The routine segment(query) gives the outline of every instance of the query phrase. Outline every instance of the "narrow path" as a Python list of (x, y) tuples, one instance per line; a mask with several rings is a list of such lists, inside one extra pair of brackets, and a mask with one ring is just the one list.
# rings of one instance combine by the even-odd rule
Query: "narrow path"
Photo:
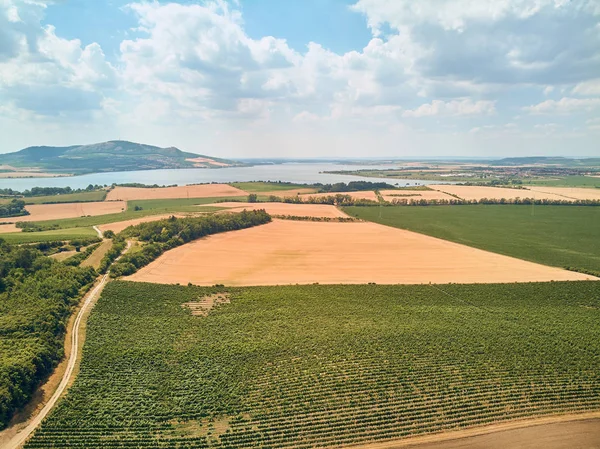
[(93, 228), (96, 232), (98, 235), (98, 237), (102, 239), (103, 238), (103, 234), (101, 230), (95, 225), (94, 224)]
[[(19, 449), (37, 428), (55, 405), (66, 389), (70, 382), (76, 364), (79, 351), (79, 340), (80, 328), (84, 317), (109, 280), (108, 273), (101, 276), (100, 281), (86, 296), (74, 322), (71, 343), (71, 348), (67, 367), (59, 385), (49, 400), (35, 417), (33, 417), (27, 426), (21, 430), (5, 445), (1, 449)], [(128, 241), (124, 254), (128, 251), (132, 243)], [(119, 260), (120, 256), (115, 260)]]

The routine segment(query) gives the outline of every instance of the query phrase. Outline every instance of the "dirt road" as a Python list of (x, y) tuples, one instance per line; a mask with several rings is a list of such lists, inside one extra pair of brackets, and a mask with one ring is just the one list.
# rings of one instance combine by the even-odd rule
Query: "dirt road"
[[(100, 279), (97, 285), (87, 294), (74, 322), (73, 329), (70, 352), (67, 367), (59, 385), (49, 400), (44, 406), (37, 416), (33, 417), (27, 426), (21, 430), (0, 449), (19, 449), (29, 437), (37, 428), (52, 409), (62, 395), (69, 384), (75, 367), (77, 362), (77, 357), (79, 353), (79, 342), (80, 328), (84, 317), (94, 302), (99, 296), (105, 285), (109, 279), (108, 274), (104, 274)], [(125, 253), (131, 246), (131, 242), (128, 241)]]

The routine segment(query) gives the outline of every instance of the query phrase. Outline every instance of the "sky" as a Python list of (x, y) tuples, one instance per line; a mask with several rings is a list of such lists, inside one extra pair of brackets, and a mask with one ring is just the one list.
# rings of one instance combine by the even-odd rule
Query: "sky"
[(510, 157), (552, 155), (577, 157), (600, 156), (600, 0), (324, 0), (150, 1), (110, 0), (0, 0), (0, 154), (35, 145), (72, 145), (122, 139), (222, 157)]

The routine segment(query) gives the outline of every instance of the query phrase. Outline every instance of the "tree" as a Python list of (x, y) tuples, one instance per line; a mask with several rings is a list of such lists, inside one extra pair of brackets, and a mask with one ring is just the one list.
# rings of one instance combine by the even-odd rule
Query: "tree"
[(248, 195), (248, 197), (247, 201), (250, 203), (254, 203), (258, 202), (258, 198), (257, 194), (253, 193), (252, 193)]

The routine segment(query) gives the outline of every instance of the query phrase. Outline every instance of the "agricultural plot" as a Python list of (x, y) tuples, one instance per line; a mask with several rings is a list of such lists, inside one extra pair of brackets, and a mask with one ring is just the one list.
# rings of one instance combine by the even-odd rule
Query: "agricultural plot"
[(306, 194), (300, 195), (300, 197), (303, 201), (307, 201), (310, 197), (317, 198), (328, 197), (332, 196), (341, 195), (346, 195), (350, 196), (353, 200), (359, 200), (364, 199), (374, 201), (378, 201), (377, 196), (374, 191), (352, 191), (348, 192), (330, 192), (326, 193)]
[(582, 188), (560, 187), (549, 187), (527, 186), (532, 191), (542, 193), (547, 193), (560, 196), (566, 199), (585, 200), (600, 200), (600, 188)]
[(461, 199), (468, 200), (495, 199), (499, 200), (503, 198), (507, 200), (518, 198), (526, 198), (554, 200), (568, 200), (564, 197), (553, 193), (542, 192), (526, 189), (516, 189), (495, 187), (475, 186), (447, 185), (429, 185), (428, 187), (438, 191), (443, 192)]
[[(173, 448), (307, 448), (376, 442), (527, 417), (600, 409), (600, 284), (595, 282), (422, 286), (324, 285), (219, 289), (135, 283), (119, 281), (108, 284), (90, 318), (80, 373), (67, 395), (26, 445), (26, 449), (77, 447), (88, 449), (134, 447)], [(204, 316), (193, 313), (189, 306), (219, 293), (227, 299)]]
[(168, 251), (130, 277), (133, 281), (206, 285), (222, 284), (229, 285), (261, 285), (327, 283), (370, 283), (400, 284), (466, 282), (517, 282), (590, 279), (591, 276), (536, 264), (499, 255), (411, 232), (404, 231), (372, 223), (356, 222), (349, 223), (276, 220), (271, 223), (253, 228), (214, 235)]
[(303, 217), (317, 217), (332, 218), (347, 217), (346, 214), (334, 206), (329, 205), (311, 204), (275, 203), (268, 202), (262, 203), (249, 203), (228, 202), (224, 203), (218, 203), (219, 207), (225, 208), (230, 212), (239, 212), (242, 210), (255, 210), (264, 209), (268, 213), (272, 215), (281, 215)]
[(27, 197), (23, 198), (27, 204), (45, 204), (62, 203), (85, 202), (103, 201), (107, 195), (107, 190), (96, 190), (94, 191), (55, 195), (39, 196)]
[(385, 200), (391, 202), (404, 199), (417, 201), (423, 199), (428, 201), (435, 200), (451, 200), (456, 198), (441, 191), (433, 190), (415, 190), (401, 189), (399, 190), (383, 190), (379, 192)]
[(101, 215), (122, 213), (127, 207), (127, 203), (116, 201), (114, 202), (100, 202), (78, 203), (44, 204), (27, 205), (25, 210), (29, 211), (30, 215), (17, 217), (12, 217), (1, 220), (6, 221), (16, 222), (20, 221), (25, 222), (33, 222), (55, 220), (77, 218), (87, 216), (97, 216)]
[(38, 242), (61, 241), (67, 241), (80, 238), (95, 237), (97, 234), (92, 227), (79, 227), (75, 228), (60, 229), (38, 232), (17, 232), (0, 234), (0, 239), (12, 244), (17, 244)]
[(106, 198), (107, 201), (124, 200), (124, 201), (135, 200), (158, 199), (191, 198), (223, 197), (232, 196), (240, 196), (247, 195), (245, 191), (239, 189), (226, 184), (205, 184), (201, 185), (197, 185), (157, 188), (116, 187), (109, 192)]
[(580, 206), (535, 206), (513, 205), (470, 205), (466, 206), (442, 206), (399, 208), (395, 207), (379, 208), (357, 207), (347, 207), (343, 210), (354, 217), (421, 233), (486, 250), (552, 266), (569, 267), (600, 272), (600, 208)]

